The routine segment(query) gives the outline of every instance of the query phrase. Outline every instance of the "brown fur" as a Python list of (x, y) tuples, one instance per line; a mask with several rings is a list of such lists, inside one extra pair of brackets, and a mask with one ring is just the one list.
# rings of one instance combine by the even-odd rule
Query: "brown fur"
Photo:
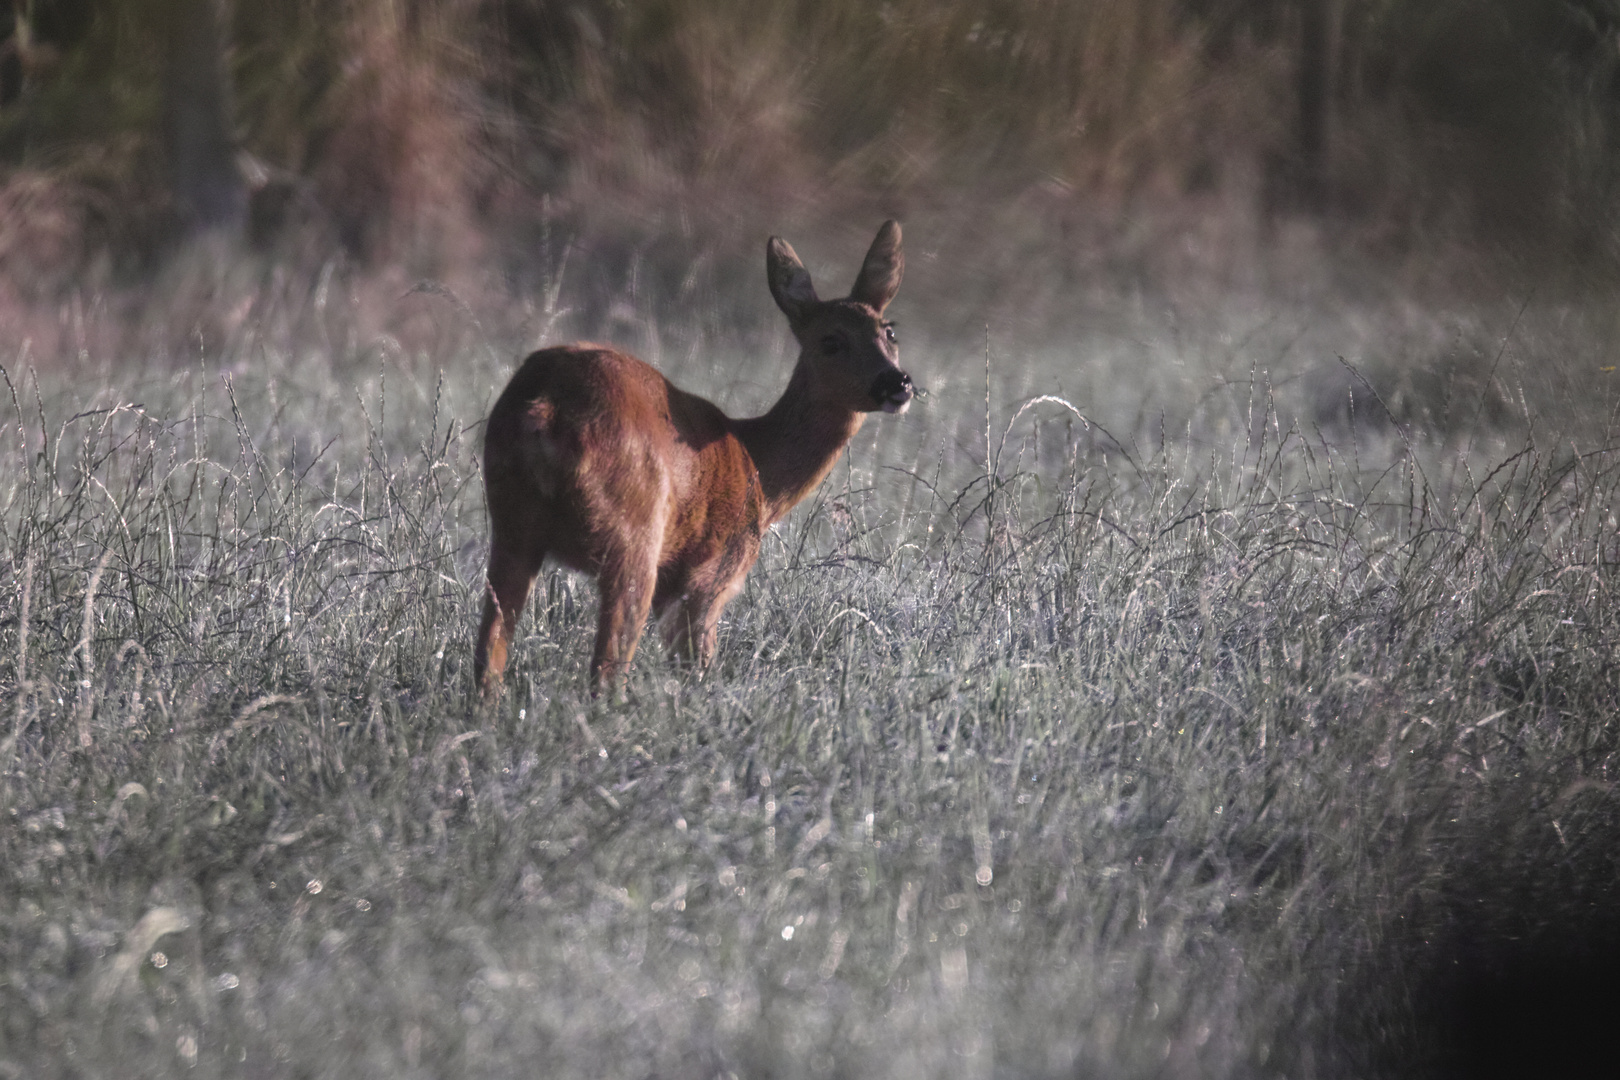
[(485, 701), (498, 695), (516, 623), (545, 557), (597, 577), (601, 608), (591, 670), (593, 690), (614, 681), (630, 663), (649, 612), (658, 613), (666, 643), (701, 666), (713, 656), (719, 615), (757, 558), (764, 529), (781, 518), (823, 480), (870, 410), (903, 411), (911, 397), (910, 380), (897, 368), (895, 342), (881, 315), (899, 287), (903, 269), (899, 226), (891, 220), (879, 231), (849, 299), (821, 302), (793, 248), (773, 237), (767, 247), (767, 282), (803, 348), (782, 398), (762, 417), (732, 420), (704, 398), (681, 391), (645, 362), (611, 348), (585, 343), (542, 350), (527, 357), (494, 406), (485, 431), (485, 488), (491, 524), (491, 549), (484, 611), (475, 652), (475, 675)]

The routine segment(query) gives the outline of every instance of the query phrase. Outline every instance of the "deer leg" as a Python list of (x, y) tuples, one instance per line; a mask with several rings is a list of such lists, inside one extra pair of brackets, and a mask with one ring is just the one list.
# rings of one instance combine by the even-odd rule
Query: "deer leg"
[(667, 649), (682, 661), (699, 669), (706, 667), (713, 655), (717, 634), (716, 629), (721, 606), (708, 597), (694, 597), (689, 594), (681, 599), (663, 619), (660, 627)]
[(746, 568), (719, 589), (714, 586), (690, 589), (664, 618), (660, 628), (667, 647), (684, 660), (701, 669), (706, 668), (713, 658), (716, 649), (718, 621), (725, 605), (742, 589)]
[(482, 620), (475, 649), (474, 672), (481, 696), (486, 703), (493, 703), (500, 695), (511, 640), (534, 580), (544, 560), (544, 550), (516, 548), (512, 545), (496, 543), (492, 547), (488, 571)]
[(627, 551), (605, 560), (598, 578), (600, 609), (597, 634), (590, 671), (593, 694), (617, 681), (630, 664), (653, 602), (657, 578), (657, 545), (645, 545), (645, 555)]

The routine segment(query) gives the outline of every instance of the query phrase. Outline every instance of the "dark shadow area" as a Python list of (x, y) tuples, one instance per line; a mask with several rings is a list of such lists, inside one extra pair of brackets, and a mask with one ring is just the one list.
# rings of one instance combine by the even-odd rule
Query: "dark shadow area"
[(1454, 958), (1455, 973), (1438, 981), (1438, 1076), (1459, 1079), (1542, 1077), (1614, 1076), (1614, 1029), (1620, 1014), (1620, 942), (1612, 912), (1595, 919), (1604, 926), (1564, 928), (1540, 940), (1475, 944), (1464, 957)]
[[(1547, 807), (1498, 817), (1498, 828), (1481, 830), (1470, 839), (1473, 851), (1439, 892), (1440, 898), (1427, 916), (1417, 912), (1400, 921), (1410, 928), (1393, 948), (1402, 956), (1371, 976), (1361, 997), (1393, 1012), (1367, 1029), (1367, 1043), (1380, 1046), (1373, 1058), (1376, 1074), (1453, 1080), (1536, 1077), (1591, 1077), (1615, 1075), (1614, 1036), (1620, 1008), (1620, 830), (1610, 787), (1578, 779)], [(1394, 1017), (1404, 986), (1410, 988), (1406, 1018)]]

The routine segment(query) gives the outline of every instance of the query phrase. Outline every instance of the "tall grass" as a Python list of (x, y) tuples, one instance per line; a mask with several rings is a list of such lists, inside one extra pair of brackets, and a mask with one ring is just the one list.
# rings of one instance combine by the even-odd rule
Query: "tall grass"
[[(0, 566), (0, 1072), (40, 1077), (104, 1073), (643, 1076), (1410, 1075), (1460, 1061), (1451, 971), (1492, 972), (1516, 951), (1611, 934), (1616, 851), (1616, 453), (1599, 420), (1552, 434), (1573, 412), (1428, 440), (1413, 418), (1315, 423), (1257, 368), (1254, 342), (1230, 346), (1248, 380), (1229, 379), (1184, 325), (1106, 366), (1159, 412), (1082, 391), (1092, 345), (1007, 355), (926, 347), (930, 393), (904, 422), (873, 421), (815, 499), (775, 532), (724, 624), (716, 669), (695, 679), (645, 644), (621, 705), (588, 698), (584, 674), (595, 601), (586, 581), (548, 572), (520, 636), (506, 702), (491, 716), (468, 712), (470, 642), (484, 554), (477, 428), (509, 365), (479, 348), (406, 356), (291, 346), (273, 334), (235, 340), (227, 365), (5, 369)], [(664, 360), (681, 382), (712, 393), (739, 365), (726, 343)], [(1358, 410), (1383, 409), (1372, 381), (1355, 383)]]

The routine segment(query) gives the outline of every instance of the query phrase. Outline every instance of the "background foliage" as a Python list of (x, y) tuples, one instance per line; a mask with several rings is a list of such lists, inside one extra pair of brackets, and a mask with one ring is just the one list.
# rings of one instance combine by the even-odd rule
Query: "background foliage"
[(1005, 201), (1033, 188), (1056, 193), (1043, 217), (1195, 204), (1207, 215), (1319, 212), (1388, 257), (1461, 243), (1536, 264), (1608, 269), (1615, 262), (1618, 8), (1609, 0), (1033, 0), (775, 4), (520, 0), (282, 0), (274, 5), (183, 0), (15, 0), (0, 68), (0, 196), (11, 209), (0, 245), (0, 274), (34, 297), (72, 288), (103, 255), (132, 270), (166, 249), (175, 214), (164, 169), (165, 43), (175, 22), (217, 11), (255, 244), (340, 248), (360, 262), (399, 261), (440, 276), (486, 261), (533, 266), (538, 224), (553, 221), (583, 233), (694, 230), (724, 245), (770, 221), (819, 219), (863, 206), (891, 213)]

